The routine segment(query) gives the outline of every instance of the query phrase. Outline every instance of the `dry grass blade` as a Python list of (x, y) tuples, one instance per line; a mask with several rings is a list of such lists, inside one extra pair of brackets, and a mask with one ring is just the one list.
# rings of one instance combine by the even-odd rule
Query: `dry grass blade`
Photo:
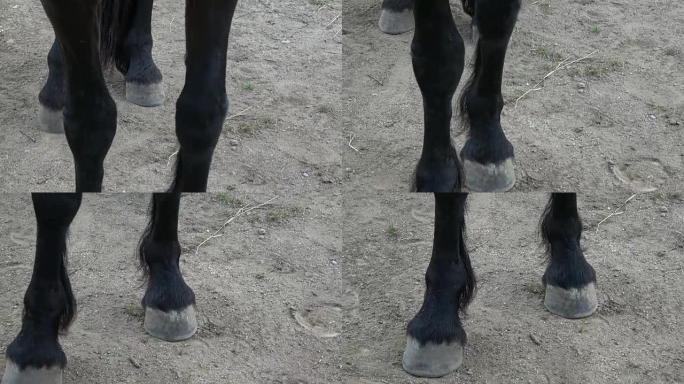
[(597, 224), (596, 229), (596, 233), (598, 233), (600, 225), (606, 221), (610, 218), (614, 216), (617, 216), (625, 213), (624, 212), (620, 210), (625, 207), (631, 200), (637, 196), (637, 194), (633, 194), (624, 202), (610, 214), (607, 216)]
[(207, 238), (203, 241), (196, 247), (195, 254), (196, 255), (198, 254), (200, 247), (212, 239), (223, 235), (219, 233), (226, 227), (236, 219), (241, 216), (247, 213), (260, 208), (269, 204), (275, 200), (278, 196), (274, 196), (274, 197), (262, 203), (251, 206), (244, 206), (238, 209), (236, 213), (227, 220), (215, 231)]

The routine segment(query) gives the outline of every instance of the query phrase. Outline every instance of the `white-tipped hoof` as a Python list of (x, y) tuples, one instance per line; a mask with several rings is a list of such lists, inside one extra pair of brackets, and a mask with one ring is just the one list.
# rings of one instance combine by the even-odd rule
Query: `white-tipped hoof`
[(45, 106), (39, 103), (39, 117), (40, 129), (46, 132), (51, 133), (59, 134), (64, 132), (63, 117), (63, 111), (60, 109), (52, 109)]
[(140, 106), (149, 107), (159, 106), (165, 101), (165, 95), (162, 82), (147, 84), (142, 84), (131, 82), (126, 82), (125, 92), (127, 101)]
[(456, 341), (449, 343), (445, 342), (440, 344), (435, 344), (431, 342), (421, 345), (419, 341), (410, 336), (407, 336), (407, 342), (402, 361), (403, 369), (409, 374), (420, 377), (441, 377), (459, 368), (463, 362), (464, 348), (460, 342)]
[(185, 340), (193, 336), (197, 330), (197, 323), (194, 306), (190, 305), (184, 309), (176, 311), (174, 310), (167, 312), (152, 308), (147, 307), (145, 311), (144, 328), (147, 333), (157, 338), (168, 341), (180, 341)]
[(398, 12), (393, 10), (383, 9), (379, 21), (379, 27), (382, 32), (393, 35), (400, 34), (410, 31), (414, 28), (414, 18), (412, 9), (407, 9)]
[(546, 286), (544, 305), (550, 312), (563, 317), (573, 319), (588, 317), (596, 311), (598, 305), (595, 284), (590, 282), (587, 286), (580, 288), (575, 288), (565, 289), (548, 284)]
[(477, 192), (504, 192), (510, 190), (515, 183), (515, 175), (513, 158), (509, 158), (499, 164), (490, 163), (488, 164), (482, 164), (465, 159), (463, 161), (463, 166), (465, 174), (465, 185), (470, 191)]
[(13, 362), (7, 359), (5, 370), (2, 379), (1, 384), (62, 384), (62, 369), (58, 366), (37, 369), (33, 367), (26, 367), (26, 369), (22, 370)]

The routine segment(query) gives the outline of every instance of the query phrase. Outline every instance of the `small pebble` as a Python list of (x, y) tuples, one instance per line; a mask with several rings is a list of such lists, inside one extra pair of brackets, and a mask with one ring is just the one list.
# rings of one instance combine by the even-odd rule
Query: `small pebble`
[(541, 342), (538, 337), (533, 334), (530, 333), (529, 336), (532, 341), (537, 345), (541, 345)]
[(579, 82), (577, 85), (577, 86), (579, 89), (583, 89), (586, 88), (586, 84), (582, 82)]
[(266, 234), (266, 230), (262, 228), (258, 229), (258, 234), (260, 235), (264, 235)]
[(237, 140), (233, 139), (232, 138), (229, 142), (230, 145), (234, 147), (239, 145), (239, 142)]
[(669, 119), (668, 122), (669, 125), (675, 126), (679, 126), (680, 124), (680, 122), (678, 121), (673, 119)]
[(653, 120), (657, 119), (655, 118), (657, 117), (653, 114), (648, 114), (648, 117)]
[(305, 172), (304, 171), (302, 175), (305, 177), (309, 177), (309, 173)]
[(265, 236), (263, 235), (261, 235), (257, 237), (261, 240), (264, 240), (265, 238)]
[(129, 357), (129, 361), (135, 368), (139, 369), (141, 368), (141, 364), (134, 359), (133, 357)]
[(663, 213), (667, 213), (668, 212), (668, 208), (664, 206), (663, 206), (659, 208), (659, 212)]

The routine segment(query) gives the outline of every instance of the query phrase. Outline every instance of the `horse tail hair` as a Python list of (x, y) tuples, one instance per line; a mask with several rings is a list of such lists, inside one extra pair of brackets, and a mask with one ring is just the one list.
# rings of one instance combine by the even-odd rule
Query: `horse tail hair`
[(103, 65), (108, 65), (115, 61), (116, 55), (124, 41), (127, 33), (131, 26), (134, 10), (134, 5), (136, 0), (104, 0), (101, 6), (100, 23), (100, 54)]

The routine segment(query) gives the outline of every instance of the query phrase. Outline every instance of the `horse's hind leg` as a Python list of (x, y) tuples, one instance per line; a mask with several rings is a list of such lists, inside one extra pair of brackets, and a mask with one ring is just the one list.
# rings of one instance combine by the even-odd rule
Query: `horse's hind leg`
[(123, 40), (122, 46), (116, 51), (116, 60), (118, 69), (125, 75), (126, 83), (126, 99), (132, 103), (143, 106), (157, 106), (163, 103), (165, 96), (162, 81), (162, 74), (153, 61), (152, 52), (153, 41), (151, 31), (151, 23), (153, 0), (139, 0), (135, 3), (130, 26)]
[(219, 138), (228, 108), (228, 100), (225, 87), (227, 47), (231, 23), (237, 0), (186, 0), (186, 73), (185, 84), (176, 104), (176, 133), (180, 143), (173, 190), (187, 192), (202, 192), (206, 190), (208, 176), (214, 149)]
[(544, 305), (552, 313), (568, 318), (581, 318), (591, 315), (597, 308), (596, 284), (595, 271), (585, 259), (580, 244), (582, 225), (577, 209), (576, 194), (572, 193), (553, 193), (541, 221), (541, 233), (549, 255), (549, 263), (543, 277), (543, 283), (546, 289)]
[(452, 99), (461, 77), (463, 69), (464, 55), (463, 41), (455, 26), (448, 0), (418, 0), (414, 12), (416, 28), (411, 48), (414, 73), (423, 97), (424, 121), (424, 137), (422, 153), (416, 169), (412, 190), (424, 192), (443, 192), (460, 191), (462, 183), (461, 166), (451, 140)]
[(58, 333), (67, 329), (77, 311), (66, 268), (66, 241), (68, 229), (80, 206), (81, 198), (80, 194), (34, 194), (32, 198), (37, 222), (37, 234), (35, 260), (32, 277), (24, 298), (24, 309), (21, 331), (6, 350), (7, 362), (1, 384), (58, 384), (62, 382), (62, 372), (67, 362), (66, 357), (58, 341)]
[(464, 215), (467, 194), (435, 194), (435, 225), (432, 256), (425, 277), (426, 289), (421, 309), (408, 325), (407, 332), (407, 343), (403, 358), (403, 368), (412, 375), (424, 377), (440, 377), (458, 368), (462, 362), (466, 335), (459, 318), (459, 311), (465, 308), (471, 300), (475, 287), (475, 280), (464, 240), (465, 226)]
[(513, 187), (515, 181), (513, 161), (514, 156), (512, 144), (506, 138), (500, 123), (500, 115), (503, 105), (501, 90), (504, 62), (508, 43), (515, 24), (520, 6), (520, 0), (463, 0), (463, 6), (466, 11), (473, 11), (473, 24), (477, 29), (479, 36), (476, 47), (473, 75), (464, 90), (460, 103), (462, 115), (469, 125), (469, 136), (461, 152), (465, 175), (466, 186), (472, 191), (504, 191)]
[(50, 133), (64, 133), (63, 120), (64, 94), (64, 72), (60, 48), (57, 40), (55, 39), (47, 57), (49, 71), (47, 80), (39, 94), (39, 120), (41, 129)]
[(388, 34), (399, 34), (407, 32), (414, 28), (414, 20), (413, 11), (415, 0), (383, 0), (381, 14), (378, 25), (381, 31)]
[(101, 69), (99, 50), (99, 2), (88, 0), (72, 0), (68, 1), (42, 0), (43, 6), (51, 22), (60, 45), (63, 68), (66, 81), (64, 97), (64, 128), (67, 140), (74, 158), (76, 186), (77, 191), (95, 192), (100, 191), (104, 172), (103, 167), (104, 158), (113, 140), (116, 129), (116, 107), (107, 90)]
[(194, 307), (195, 299), (193, 291), (185, 282), (180, 271), (179, 263), (181, 251), (177, 233), (180, 198), (180, 193), (158, 193), (153, 195), (150, 216), (150, 221), (146, 230), (141, 239), (138, 250), (140, 259), (140, 264), (148, 279), (147, 289), (141, 303), (145, 310), (144, 329), (153, 336), (168, 341), (178, 341), (190, 338), (196, 332), (197, 324)]

